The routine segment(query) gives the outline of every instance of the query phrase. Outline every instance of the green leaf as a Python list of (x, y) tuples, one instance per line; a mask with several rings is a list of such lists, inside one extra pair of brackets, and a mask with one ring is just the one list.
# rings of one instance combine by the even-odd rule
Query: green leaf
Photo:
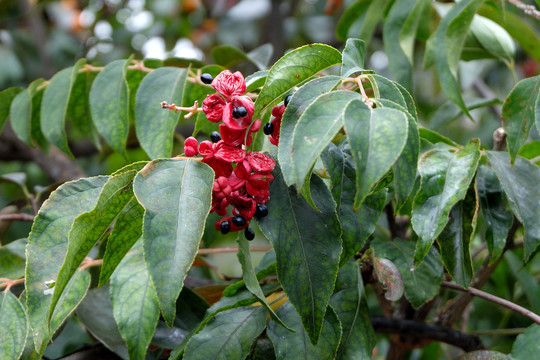
[(379, 96), (382, 99), (390, 100), (405, 109), (407, 109), (407, 104), (403, 95), (397, 83), (389, 79), (379, 75), (375, 74), (367, 76), (374, 87), (378, 90)]
[(351, 153), (356, 165), (356, 191), (354, 203), (354, 210), (358, 209), (374, 186), (394, 164), (403, 150), (407, 140), (408, 124), (407, 117), (404, 112), (389, 108), (376, 108), (372, 110), (363, 102), (359, 100), (349, 102), (344, 114), (344, 123), (347, 136), (351, 149)]
[(365, 56), (365, 49), (366, 45), (364, 41), (359, 39), (347, 39), (345, 47), (342, 54), (342, 61), (341, 76), (346, 77), (350, 76), (356, 73), (358, 75), (367, 70), (364, 68)]
[(514, 66), (515, 46), (512, 38), (505, 29), (492, 20), (479, 15), (475, 15), (471, 24), (470, 29), (472, 34), (481, 45), (488, 53), (502, 61), (512, 70)]
[(292, 146), (294, 131), (298, 120), (306, 110), (307, 107), (316, 99), (323, 94), (332, 90), (341, 79), (336, 76), (326, 76), (310, 81), (298, 89), (293, 95), (283, 115), (280, 130), (280, 137), (278, 149), (278, 159), (283, 173), (294, 174), (292, 159)]
[(242, 268), (242, 273), (246, 288), (254, 295), (258, 298), (261, 303), (267, 310), (272, 318), (273, 319), (282, 326), (290, 330), (284, 322), (278, 317), (270, 306), (261, 288), (254, 270), (250, 252), (249, 243), (245, 236), (239, 235), (238, 242), (239, 246), (237, 255)]
[(40, 349), (50, 338), (48, 322), (49, 309), (52, 297), (43, 295), (43, 291), (48, 289), (47, 281), (55, 281), (66, 254), (68, 246), (68, 234), (74, 220), (79, 215), (94, 208), (100, 191), (109, 177), (98, 177), (82, 179), (66, 183), (53, 192), (40, 209), (34, 221), (31, 232), (28, 238), (26, 274), (27, 309), (29, 317), (30, 326), (32, 327), (36, 349)]
[(347, 7), (338, 22), (336, 29), (336, 38), (341, 41), (344, 42), (355, 35), (352, 35), (353, 30), (359, 30), (362, 24), (365, 20), (366, 12), (372, 0), (361, 0), (359, 1), (355, 1), (352, 5)]
[(188, 70), (169, 67), (165, 67), (153, 71), (144, 78), (139, 87), (137, 92), (135, 112), (135, 124), (137, 135), (142, 147), (151, 159), (168, 157), (172, 154), (174, 130), (182, 113), (160, 108), (160, 104), (163, 100), (170, 104), (175, 104), (182, 107), (182, 103)]
[(130, 359), (144, 359), (159, 318), (159, 307), (156, 292), (151, 281), (143, 256), (142, 242), (140, 240), (120, 263), (111, 278), (110, 293), (114, 316), (119, 331), (127, 345)]
[(14, 97), (10, 107), (10, 118), (11, 126), (18, 138), (29, 145), (33, 146), (32, 140), (36, 140), (40, 146), (43, 142), (43, 136), (39, 122), (41, 100), (43, 93), (42, 85), (46, 82), (42, 79), (37, 79), (30, 84), (27, 89), (20, 92)]
[(107, 183), (103, 186), (95, 207), (90, 211), (83, 213), (75, 219), (69, 233), (68, 248), (64, 261), (57, 277), (54, 292), (51, 303), (50, 309), (51, 313), (65, 286), (71, 277), (96, 243), (107, 235), (109, 227), (111, 226), (118, 215), (126, 206), (133, 196), (133, 192), (131, 187), (136, 171), (132, 171), (109, 177)]
[(500, 352), (494, 351), (483, 350), (479, 350), (477, 351), (469, 352), (459, 357), (458, 360), (511, 360), (512, 358), (510, 356)]
[(252, 344), (265, 328), (267, 313), (264, 307), (259, 306), (257, 307), (243, 307), (229, 310), (220, 313), (211, 319), (203, 329), (192, 337), (186, 347), (183, 359), (188, 360), (235, 359), (245, 359), (249, 352)]
[(136, 176), (134, 182), (134, 191), (138, 201), (145, 209), (143, 224), (143, 238), (145, 259), (153, 282), (156, 288), (160, 305), (161, 311), (168, 325), (172, 326), (175, 315), (175, 306), (176, 300), (182, 288), (184, 279), (195, 258), (204, 229), (205, 221), (210, 210), (212, 189), (214, 175), (212, 169), (208, 165), (191, 160), (179, 159), (157, 159), (147, 164)]
[(277, 324), (272, 320), (269, 321), (267, 333), (273, 344), (277, 360), (316, 359), (334, 359), (337, 353), (342, 333), (340, 322), (334, 310), (329, 306), (322, 325), (320, 341), (314, 346), (309, 340), (298, 315), (291, 303), (287, 302), (275, 311), (281, 318), (287, 318), (295, 332), (290, 332)]
[(399, 105), (393, 102), (381, 98), (380, 102), (386, 107), (400, 110), (406, 114), (408, 123), (407, 141), (400, 156), (396, 161), (392, 168), (394, 179), (394, 189), (396, 196), (396, 205), (394, 211), (396, 213), (401, 209), (406, 202), (413, 191), (415, 182), (417, 175), (417, 166), (420, 149), (420, 139), (418, 125), (415, 119), (412, 115)]
[(471, 23), (476, 12), (482, 3), (482, 0), (465, 0), (455, 3), (454, 5), (441, 21), (436, 31), (428, 40), (426, 52), (426, 58), (432, 56), (442, 89), (448, 97), (451, 100), (459, 106), (468, 117), (472, 118), (463, 100), (457, 79), (457, 70), (458, 64), (464, 43), (467, 35), (467, 31)]
[[(431, 130), (437, 130), (443, 128), (447, 125), (453, 121), (458, 119), (463, 113), (461, 109), (455, 104), (453, 102), (447, 101), (437, 109), (434, 113), (430, 118), (429, 122)], [(499, 105), (503, 103), (496, 98), (492, 99), (476, 98), (470, 97), (467, 99), (465, 99), (465, 103), (468, 109), (471, 110), (490, 106)]]
[(383, 32), (383, 36), (385, 51), (388, 56), (390, 70), (398, 82), (408, 89), (412, 89), (412, 69), (414, 50), (414, 42), (419, 25), (422, 20), (428, 20), (422, 16), (426, 8), (430, 6), (430, 0), (424, 0), (419, 1), (413, 0), (406, 0), (394, 2), (384, 22)]
[(540, 61), (540, 47), (538, 47), (538, 33), (532, 25), (522, 16), (509, 11), (502, 12), (493, 4), (489, 4), (489, 2), (485, 2), (479, 9), (478, 13), (494, 21), (503, 27), (518, 44), (537, 61)]
[(452, 146), (457, 146), (457, 143), (450, 139), (436, 132), (426, 128), (419, 128), (419, 134), (421, 138), (433, 144), (440, 143), (446, 144)]
[(386, 199), (386, 191), (380, 191), (368, 196), (364, 202), (357, 211), (353, 211), (354, 196), (356, 189), (356, 173), (353, 161), (349, 152), (349, 147), (346, 141), (338, 147), (331, 142), (321, 156), (326, 170), (330, 177), (331, 185), (330, 189), (336, 204), (338, 216), (340, 220), (342, 228), (342, 234), (343, 250), (341, 254), (341, 264), (345, 263), (355, 254), (363, 248), (366, 239), (373, 233), (384, 208)]
[(8, 290), (7, 290), (0, 294), (1, 299), (0, 310), (0, 337), (2, 340), (0, 343), (0, 358), (7, 360), (17, 360), (21, 355), (25, 346), (27, 330), (27, 316), (22, 305), (15, 295)]
[(493, 263), (501, 255), (506, 243), (506, 238), (509, 230), (512, 224), (513, 218), (511, 212), (507, 211), (505, 197), (500, 183), (491, 167), (480, 164), (477, 173), (476, 182), (476, 186), (480, 202), (480, 206), (486, 226), (485, 239), (488, 249), (491, 255), (490, 263)]
[(514, 278), (517, 286), (520, 286), (527, 299), (527, 300), (530, 305), (529, 309), (537, 314), (540, 313), (540, 287), (530, 266), (524, 267), (521, 260), (519, 258), (514, 252), (507, 251), (504, 255), (504, 259)]
[(250, 75), (245, 78), (246, 86), (246, 92), (252, 92), (257, 89), (263, 86), (266, 80), (269, 71), (267, 70), (262, 70), (254, 73)]
[(432, 247), (429, 251), (424, 260), (415, 270), (414, 267), (414, 256), (415, 246), (414, 242), (402, 241), (388, 241), (377, 239), (371, 244), (375, 251), (376, 256), (389, 259), (396, 265), (402, 276), (405, 287), (405, 296), (416, 310), (439, 294), (440, 288), (443, 278), (444, 271), (439, 254), (436, 249)]
[(540, 216), (540, 189), (538, 185), (540, 182), (540, 170), (537, 166), (526, 160), (518, 156), (515, 160), (514, 166), (511, 166), (504, 152), (497, 152), (489, 151), (487, 154), (495, 172), (500, 181), (505, 192), (509, 199), (512, 210), (519, 220), (523, 223), (525, 231), (524, 242), (524, 258), (525, 262), (529, 261), (540, 245), (540, 224), (538, 220)]
[(376, 342), (375, 336), (369, 316), (369, 310), (366, 302), (363, 296), (364, 288), (360, 271), (358, 264), (349, 262), (342, 267), (339, 271), (334, 292), (330, 300), (330, 304), (336, 313), (341, 323), (343, 334), (340, 342), (336, 359), (351, 360), (359, 360), (371, 358), (373, 349)]
[(516, 155), (527, 139), (531, 128), (535, 121), (535, 117), (537, 127), (540, 128), (540, 111), (537, 111), (537, 101), (540, 91), (540, 76), (536, 76), (519, 81), (506, 98), (502, 108), (502, 121), (503, 127), (507, 135), (508, 150), (512, 164), (515, 162)]
[(455, 282), (466, 288), (470, 285), (474, 273), (470, 249), (472, 239), (476, 225), (478, 208), (477, 196), (474, 187), (470, 187), (467, 192), (465, 198), (454, 205), (449, 214), (448, 223), (439, 235), (437, 239), (441, 253), (441, 257), (444, 265), (450, 275)]
[(108, 280), (120, 262), (133, 245), (142, 236), (142, 231), (144, 208), (139, 204), (137, 200), (133, 197), (118, 216), (115, 222), (112, 230), (107, 241), (106, 250), (103, 259), (103, 264), (101, 267), (99, 282), (99, 286), (104, 285)]
[(316, 344), (319, 338), (328, 301), (332, 293), (337, 274), (340, 254), (342, 250), (341, 245), (341, 228), (335, 210), (335, 205), (329, 190), (321, 179), (313, 174), (311, 186), (312, 198), (320, 211), (314, 210), (303, 197), (298, 195), (293, 187), (287, 187), (277, 166), (273, 173), (274, 179), (270, 187), (271, 198), (268, 203), (269, 215), (259, 221), (260, 228), (268, 239), (272, 242), (276, 254), (278, 278), (290, 301), (299, 313), (307, 333), (312, 343)]
[(0, 91), (0, 133), (4, 125), (8, 119), (10, 114), (10, 107), (13, 100), (18, 94), (24, 90), (23, 88), (19, 87), (13, 87)]
[(21, 239), (10, 242), (9, 244), (0, 247), (0, 278), (16, 279), (24, 276), (25, 268), (25, 248), (27, 244), (26, 239)]
[(322, 44), (310, 44), (296, 49), (286, 54), (273, 65), (268, 74), (266, 82), (255, 103), (254, 118), (259, 118), (261, 113), (268, 111), (273, 102), (281, 98), (293, 88), (321, 71), (330, 67), (341, 63), (341, 53), (332, 47)]
[(102, 286), (104, 287), (91, 289), (78, 307), (76, 311), (77, 316), (92, 335), (109, 349), (114, 352), (123, 359), (128, 360), (128, 352), (125, 343), (120, 334), (113, 315), (113, 309), (109, 294), (109, 286)]
[[(306, 109), (297, 121), (292, 134), (292, 141), (289, 148), (284, 151), (291, 154), (292, 165), (282, 168), (284, 179), (288, 185), (296, 184), (299, 189), (303, 186), (311, 171), (317, 159), (327, 145), (339, 131), (343, 125), (342, 117), (349, 102), (354, 99), (361, 99), (361, 95), (350, 91), (340, 90), (324, 94), (315, 99)], [(279, 147), (283, 147), (282, 142)], [(288, 172), (289, 168), (292, 172)]]
[(125, 149), (129, 128), (129, 111), (128, 88), (124, 75), (124, 68), (129, 64), (130, 60), (115, 60), (107, 65), (97, 76), (93, 82), (89, 97), (91, 114), (94, 123), (99, 133), (114, 150), (124, 157), (127, 157)]
[(446, 150), (434, 149), (425, 153), (419, 161), (418, 169), (421, 176), (421, 186), (414, 199), (411, 219), (412, 227), (419, 237), (415, 253), (416, 267), (420, 264), (434, 241), (441, 232), (447, 223), (449, 214), (452, 207), (465, 197), (468, 188), (476, 172), (480, 157), (478, 140), (474, 140), (462, 150), (451, 152)]
[(531, 324), (523, 334), (518, 335), (512, 349), (511, 356), (512, 360), (524, 360), (533, 359), (537, 356), (540, 351), (540, 342), (537, 340), (540, 336), (540, 325), (536, 324)]
[(65, 126), (68, 114), (68, 106), (70, 102), (71, 93), (80, 68), (84, 65), (85, 60), (81, 59), (75, 66), (64, 69), (53, 76), (49, 82), (44, 92), (41, 107), (41, 128), (44, 135), (48, 141), (73, 158), (74, 157), (69, 148)]

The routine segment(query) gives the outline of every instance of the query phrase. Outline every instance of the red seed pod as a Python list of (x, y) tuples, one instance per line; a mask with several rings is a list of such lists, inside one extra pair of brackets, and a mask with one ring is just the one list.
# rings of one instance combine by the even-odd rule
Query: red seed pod
[(222, 121), (223, 114), (225, 106), (226, 106), (226, 102), (223, 97), (218, 94), (212, 94), (207, 96), (203, 102), (203, 106), (202, 108), (207, 117), (210, 121), (218, 123), (218, 122)]
[(218, 159), (232, 163), (237, 163), (243, 161), (246, 155), (245, 151), (239, 147), (230, 146), (226, 144), (222, 140), (215, 144), (214, 149), (214, 156)]
[(190, 137), (185, 140), (184, 145), (184, 154), (188, 157), (192, 157), (197, 155), (199, 146), (197, 139), (194, 138), (194, 137)]
[(228, 70), (224, 70), (213, 79), (212, 85), (216, 91), (224, 96), (228, 99), (232, 96), (245, 94), (246, 90), (246, 86), (244, 78), (242, 74), (238, 71), (233, 74)]
[[(233, 96), (230, 101), (225, 107), (223, 113), (223, 123), (229, 127), (234, 130), (244, 130), (250, 125), (252, 121), (252, 117), (254, 110), (254, 104), (252, 100), (247, 96)], [(245, 116), (234, 116), (234, 110), (240, 108), (245, 108)]]
[(256, 152), (248, 152), (247, 158), (251, 167), (254, 171), (261, 172), (270, 172), (275, 168), (275, 163), (273, 159), (267, 155), (262, 153)]

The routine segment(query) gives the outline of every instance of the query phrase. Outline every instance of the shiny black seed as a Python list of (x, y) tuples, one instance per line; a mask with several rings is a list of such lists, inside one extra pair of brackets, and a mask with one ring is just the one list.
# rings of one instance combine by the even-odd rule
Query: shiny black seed
[(269, 135), (271, 135), (273, 133), (274, 129), (274, 125), (271, 123), (269, 122), (264, 125), (263, 130), (264, 134)]
[(235, 118), (239, 118), (240, 117), (238, 113), (238, 108), (233, 108), (232, 112), (232, 116)]
[(220, 230), (222, 234), (226, 234), (230, 232), (231, 228), (229, 221), (223, 221), (220, 226)]
[(238, 107), (233, 108), (232, 114), (234, 118), (236, 118), (245, 117), (248, 113), (246, 107), (242, 106)]
[(251, 229), (249, 227), (244, 230), (244, 234), (247, 240), (250, 241), (254, 239), (255, 237), (255, 232)]
[(257, 204), (256, 208), (255, 215), (257, 218), (262, 218), (267, 216), (268, 214), (268, 209), (266, 205), (262, 204)]
[(232, 223), (236, 226), (241, 227), (245, 225), (246, 223), (246, 221), (244, 217), (240, 216), (234, 216), (232, 219)]
[(290, 102), (291, 98), (292, 98), (292, 94), (290, 94), (286, 96), (284, 100), (284, 104), (286, 108), (287, 107), (289, 102)]
[(211, 84), (213, 80), (213, 76), (207, 73), (203, 73), (201, 76), (201, 81), (206, 84)]
[(210, 138), (213, 143), (215, 143), (221, 140), (222, 139), (220, 133), (218, 131), (214, 131), (210, 134)]

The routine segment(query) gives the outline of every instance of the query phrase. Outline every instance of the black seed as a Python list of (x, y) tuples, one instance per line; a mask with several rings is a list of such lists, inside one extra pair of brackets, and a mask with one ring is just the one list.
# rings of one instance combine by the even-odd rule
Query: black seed
[(273, 133), (274, 129), (274, 125), (270, 122), (269, 122), (264, 125), (263, 130), (264, 134), (269, 135), (271, 135)]
[(230, 232), (231, 228), (229, 221), (223, 221), (220, 226), (220, 230), (222, 234), (226, 234)]
[(234, 118), (236, 118), (245, 117), (248, 113), (246, 107), (242, 106), (238, 107), (233, 108), (232, 114)]
[(246, 223), (246, 221), (244, 217), (240, 216), (234, 216), (232, 219), (232, 223), (236, 226), (241, 227), (245, 225)]
[(251, 229), (249, 227), (244, 230), (244, 234), (247, 240), (250, 241), (254, 239), (255, 237), (255, 232)]
[(292, 98), (292, 94), (290, 94), (286, 96), (284, 100), (284, 104), (286, 108), (287, 107), (289, 102), (290, 102), (291, 98)]
[(203, 73), (200, 78), (201, 78), (201, 81), (206, 84), (211, 84), (213, 80), (213, 76), (207, 73)]
[(221, 140), (222, 139), (220, 133), (218, 131), (214, 131), (210, 134), (210, 138), (213, 143), (215, 143)]
[(258, 218), (262, 218), (267, 216), (268, 214), (268, 209), (266, 205), (262, 204), (257, 204), (256, 209), (255, 216)]
[(238, 108), (234, 107), (236, 108), (233, 108), (232, 112), (232, 116), (235, 118), (239, 118), (240, 117), (238, 113)]

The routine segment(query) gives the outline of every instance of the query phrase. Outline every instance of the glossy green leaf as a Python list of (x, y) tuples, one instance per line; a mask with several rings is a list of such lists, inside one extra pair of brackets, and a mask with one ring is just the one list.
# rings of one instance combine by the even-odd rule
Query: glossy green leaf
[(76, 311), (77, 316), (92, 335), (109, 349), (114, 352), (122, 359), (128, 360), (128, 353), (126, 345), (120, 334), (118, 327), (114, 319), (112, 303), (110, 299), (108, 286), (102, 286), (104, 287), (91, 289)]
[(375, 336), (369, 316), (369, 310), (363, 294), (364, 290), (361, 273), (358, 264), (349, 262), (342, 267), (339, 271), (334, 292), (330, 300), (330, 304), (336, 313), (341, 323), (343, 334), (340, 342), (336, 359), (351, 360), (359, 360), (371, 358), (373, 349), (376, 342)]
[(538, 340), (540, 336), (540, 325), (536, 324), (531, 324), (523, 334), (518, 335), (512, 349), (511, 356), (512, 360), (525, 360), (532, 359), (536, 358), (540, 350), (540, 343)]
[(326, 76), (310, 81), (298, 89), (293, 95), (283, 115), (280, 130), (280, 137), (278, 149), (278, 159), (283, 173), (294, 174), (292, 159), (292, 146), (294, 131), (298, 120), (306, 110), (309, 105), (317, 98), (323, 94), (329, 92), (341, 79), (336, 76)]
[(434, 131), (430, 130), (429, 129), (420, 127), (419, 130), (419, 134), (421, 138), (426, 140), (433, 144), (440, 143), (446, 144), (452, 146), (457, 146), (457, 143), (450, 139)]
[(470, 30), (474, 36), (482, 46), (486, 50), (492, 55), (505, 63), (509, 68), (513, 69), (514, 64), (515, 48), (514, 42), (512, 38), (505, 29), (492, 20), (479, 15), (475, 15), (471, 24)]
[(364, 67), (365, 59), (365, 49), (366, 45), (364, 41), (360, 39), (347, 39), (345, 47), (342, 54), (342, 61), (341, 76), (346, 77), (350, 76), (354, 74), (360, 75), (362, 72), (366, 71)]
[(41, 107), (41, 128), (44, 135), (48, 141), (70, 156), (73, 157), (68, 145), (67, 136), (65, 128), (68, 112), (68, 108), (70, 101), (71, 93), (79, 70), (85, 62), (84, 58), (76, 63), (76, 65), (62, 70), (53, 76), (50, 80), (44, 92)]
[(464, 43), (467, 35), (467, 31), (471, 23), (476, 12), (482, 3), (482, 0), (465, 0), (454, 4), (452, 8), (442, 19), (436, 31), (428, 40), (426, 52), (426, 58), (432, 56), (441, 86), (448, 98), (458, 105), (467, 116), (471, 117), (464, 103), (457, 78), (457, 70), (458, 64)]
[(470, 248), (476, 225), (478, 208), (478, 200), (474, 187), (470, 187), (467, 192), (465, 198), (454, 205), (449, 214), (448, 222), (445, 227), (439, 235), (437, 239), (439, 246), (443, 263), (449, 274), (455, 282), (466, 288), (469, 286), (474, 274)]
[(534, 140), (529, 142), (528, 142), (523, 146), (521, 148), (519, 152), (518, 151), (518, 155), (528, 160), (530, 160), (535, 159), (535, 163), (539, 164), (538, 163), (539, 160), (535, 158), (540, 157), (540, 140)]
[(8, 119), (10, 114), (10, 107), (13, 100), (19, 93), (23, 91), (23, 88), (19, 87), (13, 87), (0, 91), (0, 132)]
[[(365, 20), (366, 12), (372, 0), (361, 0), (355, 2), (346, 8), (343, 14), (339, 20), (336, 29), (336, 38), (341, 41), (344, 42), (351, 37), (357, 36), (357, 33), (363, 22)], [(353, 31), (356, 33), (353, 36)]]
[(96, 147), (96, 148), (101, 149), (101, 145), (98, 132), (94, 125), (91, 114), (90, 107), (90, 92), (92, 84), (98, 73), (94, 71), (82, 71), (79, 72), (72, 85), (69, 102), (67, 110), (67, 117), (69, 118), (70, 122), (79, 133), (89, 138)]
[[(259, 263), (254, 269), (256, 273), (256, 277), (257, 281), (265, 278), (269, 276), (276, 275), (276, 260), (275, 253), (272, 248), (270, 251), (266, 253)], [(226, 287), (223, 291), (223, 297), (231, 297), (235, 295), (240, 290), (245, 288), (246, 284), (243, 279)]]
[(398, 82), (408, 89), (412, 89), (412, 68), (414, 52), (414, 45), (417, 31), (420, 23), (428, 20), (423, 16), (424, 10), (430, 6), (430, 0), (424, 0), (419, 1), (413, 0), (406, 0), (394, 2), (384, 22), (383, 32), (383, 36), (385, 51), (388, 56), (390, 70)]
[(340, 322), (336, 313), (331, 307), (328, 307), (322, 326), (320, 340), (315, 346), (310, 342), (305, 330), (302, 326), (301, 320), (291, 303), (287, 302), (275, 311), (279, 316), (288, 320), (295, 332), (290, 332), (277, 324), (272, 320), (269, 321), (267, 333), (273, 344), (277, 360), (316, 359), (335, 359), (342, 334)]
[(290, 301), (299, 313), (307, 333), (312, 343), (316, 344), (319, 338), (325, 312), (334, 287), (341, 251), (341, 227), (335, 211), (335, 205), (329, 190), (321, 179), (317, 176), (312, 176), (311, 191), (313, 200), (320, 211), (314, 210), (303, 197), (298, 195), (293, 187), (287, 187), (280, 173), (280, 169), (276, 167), (273, 173), (274, 179), (270, 187), (271, 198), (268, 203), (269, 215), (259, 221), (260, 228), (273, 245), (276, 254), (278, 278)]
[(354, 196), (356, 189), (356, 173), (353, 161), (349, 152), (349, 147), (346, 141), (338, 147), (331, 142), (321, 156), (326, 170), (330, 177), (331, 184), (330, 189), (337, 208), (337, 213), (341, 223), (342, 229), (342, 234), (343, 250), (341, 254), (341, 264), (347, 261), (355, 254), (362, 249), (367, 238), (373, 233), (384, 208), (386, 199), (386, 191), (380, 191), (368, 196), (364, 202), (357, 211), (353, 211)]
[(269, 304), (258, 281), (257, 276), (254, 270), (249, 245), (249, 241), (243, 236), (241, 234), (237, 240), (239, 247), (237, 255), (242, 268), (243, 279), (246, 287), (249, 291), (259, 299), (260, 303), (264, 306), (274, 320), (281, 325), (288, 328), (286, 324), (279, 318), (277, 316)]
[[(86, 211), (93, 209), (97, 201), (98, 196), (108, 177), (98, 177), (82, 179), (66, 183), (55, 190), (43, 205), (34, 221), (31, 232), (28, 238), (26, 274), (27, 309), (36, 347), (38, 349), (49, 340), (48, 321), (49, 308), (52, 300), (52, 296), (44, 296), (43, 291), (48, 290), (47, 281), (55, 281), (68, 249), (68, 237), (69, 231), (75, 218)], [(47, 254), (46, 258), (43, 254)]]
[(25, 248), (27, 244), (26, 239), (21, 239), (10, 242), (9, 244), (0, 247), (0, 278), (16, 279), (24, 276), (25, 268)]
[(69, 233), (68, 248), (64, 261), (57, 277), (54, 292), (51, 303), (50, 309), (51, 313), (64, 288), (79, 266), (97, 242), (105, 237), (109, 228), (117, 217), (120, 212), (124, 209), (133, 196), (133, 191), (131, 187), (136, 171), (132, 171), (109, 177), (100, 194), (95, 207), (90, 211), (83, 213), (75, 219)]
[(403, 95), (397, 83), (389, 79), (379, 75), (374, 74), (368, 76), (368, 78), (372, 84), (376, 88), (380, 98), (383, 99), (389, 100), (397, 104), (403, 108), (407, 110), (407, 104)]
[(358, 209), (374, 186), (394, 164), (403, 150), (407, 140), (408, 124), (407, 118), (404, 112), (389, 108), (376, 108), (372, 110), (362, 101), (356, 100), (349, 103), (344, 114), (344, 124), (353, 159), (356, 165), (356, 191), (354, 203), (354, 210)]
[(40, 145), (42, 140), (43, 136), (39, 122), (39, 116), (41, 100), (43, 93), (42, 85), (46, 82), (42, 79), (37, 79), (30, 84), (27, 89), (20, 92), (14, 97), (10, 107), (10, 121), (12, 129), (20, 140), (28, 144), (33, 146), (32, 140), (36, 140)]
[[(431, 130), (437, 130), (444, 127), (453, 121), (458, 119), (463, 113), (461, 109), (455, 104), (453, 102), (447, 101), (435, 111), (431, 117), (429, 122)], [(470, 98), (465, 99), (465, 104), (469, 110), (471, 110), (491, 106), (500, 105), (501, 101), (495, 98), (493, 99), (489, 99), (469, 97)]]
[(161, 311), (168, 325), (172, 325), (175, 315), (175, 306), (176, 300), (182, 288), (184, 279), (195, 258), (204, 229), (205, 221), (210, 210), (212, 189), (214, 174), (210, 167), (195, 160), (174, 159), (157, 159), (147, 164), (135, 177), (133, 188), (138, 201), (145, 209), (143, 221), (143, 238), (145, 259), (153, 282), (157, 291)]
[(503, 27), (521, 47), (537, 61), (540, 61), (540, 47), (538, 47), (538, 32), (524, 17), (519, 14), (509, 11), (505, 11), (501, 12), (493, 3), (485, 2), (479, 9), (478, 13), (494, 21)]
[(418, 169), (421, 176), (421, 186), (414, 199), (411, 222), (414, 230), (419, 236), (415, 253), (416, 267), (420, 264), (434, 241), (446, 225), (451, 208), (465, 197), (468, 188), (476, 172), (480, 157), (479, 142), (474, 140), (462, 150), (451, 152), (446, 150), (434, 149), (425, 153), (419, 161)]
[(259, 118), (261, 113), (268, 111), (275, 100), (283, 98), (291, 89), (323, 70), (341, 63), (341, 53), (332, 47), (322, 44), (311, 44), (296, 49), (288, 53), (276, 62), (269, 71), (265, 85), (261, 91), (255, 103), (254, 117)]
[(119, 331), (127, 345), (130, 359), (144, 359), (159, 318), (159, 307), (156, 292), (151, 281), (144, 259), (141, 240), (139, 241), (120, 263), (111, 278), (110, 293), (114, 316)]
[(101, 267), (99, 282), (99, 286), (104, 285), (108, 280), (117, 266), (136, 241), (141, 237), (143, 221), (144, 209), (137, 201), (134, 197), (133, 197), (118, 216), (115, 222), (112, 230), (107, 241), (106, 250), (103, 259), (103, 264)]
[(481, 164), (478, 169), (476, 180), (476, 186), (483, 216), (486, 225), (485, 240), (489, 251), (491, 255), (491, 262), (495, 261), (501, 254), (506, 244), (506, 238), (513, 221), (513, 214), (506, 209), (506, 202), (502, 187), (495, 173), (491, 167)]
[[(343, 125), (342, 117), (349, 102), (354, 99), (361, 99), (361, 95), (350, 91), (340, 90), (324, 94), (315, 99), (306, 109), (297, 121), (292, 134), (292, 141), (289, 148), (284, 151), (291, 154), (291, 167), (286, 166), (282, 168), (284, 179), (288, 185), (296, 184), (299, 189), (302, 187), (306, 179), (310, 177), (310, 173), (317, 159), (327, 145), (339, 131)], [(280, 147), (285, 146), (280, 142)]]
[[(151, 159), (166, 157), (170, 157), (172, 153), (174, 131), (178, 121), (182, 113), (160, 108), (161, 101), (165, 101), (169, 104), (175, 104), (182, 107), (182, 103), (188, 70), (169, 67), (165, 67), (156, 70), (147, 75), (143, 80), (140, 85), (137, 92), (135, 112), (135, 124), (137, 135), (142, 147)], [(188, 107), (193, 104), (187, 104)]]
[(245, 78), (246, 86), (246, 91), (248, 92), (252, 92), (257, 89), (263, 86), (266, 80), (266, 78), (268, 74), (268, 70), (262, 70), (254, 73), (250, 75)]
[(7, 360), (17, 360), (23, 352), (25, 346), (27, 330), (27, 316), (22, 305), (15, 295), (8, 290), (0, 293), (1, 302), (0, 305), (0, 339), (3, 339), (0, 343), (0, 358)]
[(402, 241), (387, 241), (378, 239), (372, 243), (376, 256), (389, 259), (396, 265), (402, 276), (405, 287), (405, 296), (412, 306), (417, 309), (438, 295), (443, 278), (444, 269), (438, 251), (432, 247), (429, 251), (424, 260), (415, 270), (414, 265), (414, 256), (415, 246), (414, 242)]
[(188, 360), (237, 359), (245, 359), (249, 352), (252, 344), (265, 328), (267, 313), (264, 307), (258, 306), (256, 307), (243, 307), (229, 310), (220, 313), (211, 319), (203, 329), (192, 337), (186, 347), (183, 359)]
[(495, 351), (483, 350), (479, 350), (477, 351), (469, 352), (459, 357), (458, 360), (510, 360), (513, 358), (508, 355), (500, 352)]
[(505, 101), (502, 108), (502, 123), (507, 135), (508, 150), (512, 164), (515, 161), (516, 155), (527, 139), (531, 128), (536, 121), (537, 128), (540, 124), (540, 112), (537, 108), (537, 102), (540, 92), (540, 76), (520, 80), (510, 92)]
[(509, 199), (512, 210), (517, 217), (523, 224), (525, 229), (524, 244), (524, 259), (527, 263), (540, 245), (540, 224), (538, 220), (540, 216), (540, 189), (538, 185), (540, 182), (540, 170), (537, 166), (526, 160), (518, 156), (513, 166), (509, 162), (505, 152), (497, 152), (489, 151), (487, 154), (495, 172), (500, 181), (505, 192)]
[(92, 119), (99, 133), (114, 150), (126, 158), (125, 147), (129, 129), (129, 110), (128, 87), (124, 77), (124, 67), (128, 66), (128, 61), (124, 60), (115, 60), (107, 65), (97, 76), (94, 81), (91, 88), (89, 100)]

